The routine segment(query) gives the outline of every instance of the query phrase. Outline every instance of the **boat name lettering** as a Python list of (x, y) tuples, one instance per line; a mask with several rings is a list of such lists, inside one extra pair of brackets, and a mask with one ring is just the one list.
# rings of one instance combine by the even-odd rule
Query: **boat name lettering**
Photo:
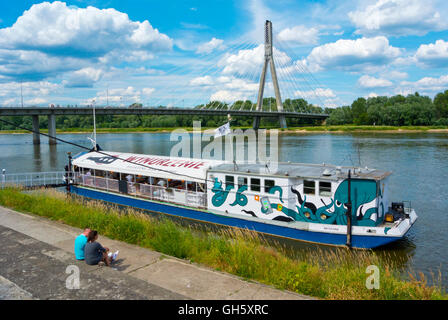
[(182, 167), (196, 169), (200, 169), (206, 163), (199, 161), (177, 160), (166, 159), (146, 157), (141, 157), (131, 156), (126, 159), (126, 161), (130, 161), (136, 163), (150, 165), (157, 165), (171, 167)]

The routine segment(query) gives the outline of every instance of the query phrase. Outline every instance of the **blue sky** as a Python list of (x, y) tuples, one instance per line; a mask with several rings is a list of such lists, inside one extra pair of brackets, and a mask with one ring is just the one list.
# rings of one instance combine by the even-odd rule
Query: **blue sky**
[[(332, 107), (350, 104), (357, 97), (418, 93), (433, 97), (436, 93), (448, 89), (448, 22), (445, 18), (448, 12), (448, 4), (440, 0), (381, 0), (313, 1), (296, 0), (196, 1), (110, 0), (51, 2), (17, 0), (0, 2), (0, 106), (21, 105), (21, 88), (25, 105), (69, 104), (73, 105), (96, 104), (127, 105), (137, 101), (147, 105), (171, 105), (181, 107), (189, 107), (214, 100), (222, 100), (230, 104), (239, 99), (249, 99), (255, 102), (263, 59), (264, 21), (272, 20), (274, 32), (274, 56), (281, 89), (282, 98), (304, 98), (318, 105)], [(264, 96), (273, 96), (272, 82), (268, 80)]]

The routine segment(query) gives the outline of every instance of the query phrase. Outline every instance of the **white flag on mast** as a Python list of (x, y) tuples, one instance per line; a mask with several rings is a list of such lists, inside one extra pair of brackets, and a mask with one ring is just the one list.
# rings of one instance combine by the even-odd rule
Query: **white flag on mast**
[(231, 133), (230, 124), (230, 122), (229, 122), (224, 125), (216, 129), (215, 128), (215, 133), (214, 137), (216, 138), (227, 135), (227, 134)]

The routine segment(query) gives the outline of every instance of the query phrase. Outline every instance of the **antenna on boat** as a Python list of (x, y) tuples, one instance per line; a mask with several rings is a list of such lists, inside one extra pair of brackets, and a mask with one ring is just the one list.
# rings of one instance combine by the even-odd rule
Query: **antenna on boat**
[(88, 138), (92, 143), (93, 145), (93, 149), (91, 150), (98, 151), (97, 139), (96, 134), (96, 125), (95, 108), (95, 99), (92, 100), (93, 118), (93, 123), (94, 127), (93, 134), (93, 138), (89, 137)]

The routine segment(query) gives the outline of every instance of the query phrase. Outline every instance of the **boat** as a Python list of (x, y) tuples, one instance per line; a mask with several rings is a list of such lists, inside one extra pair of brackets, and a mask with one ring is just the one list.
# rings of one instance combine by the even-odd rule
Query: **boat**
[(218, 225), (252, 230), (272, 236), (319, 244), (364, 249), (372, 249), (397, 241), (405, 236), (417, 219), (416, 211), (406, 202), (390, 202), (388, 187), (391, 172), (368, 168), (339, 166), (324, 164), (280, 163), (275, 164), (257, 163), (240, 164), (223, 161), (115, 152), (93, 149), (89, 152), (81, 153), (69, 159), (69, 170), (72, 178), (68, 188), (71, 193), (93, 199), (177, 217)]

